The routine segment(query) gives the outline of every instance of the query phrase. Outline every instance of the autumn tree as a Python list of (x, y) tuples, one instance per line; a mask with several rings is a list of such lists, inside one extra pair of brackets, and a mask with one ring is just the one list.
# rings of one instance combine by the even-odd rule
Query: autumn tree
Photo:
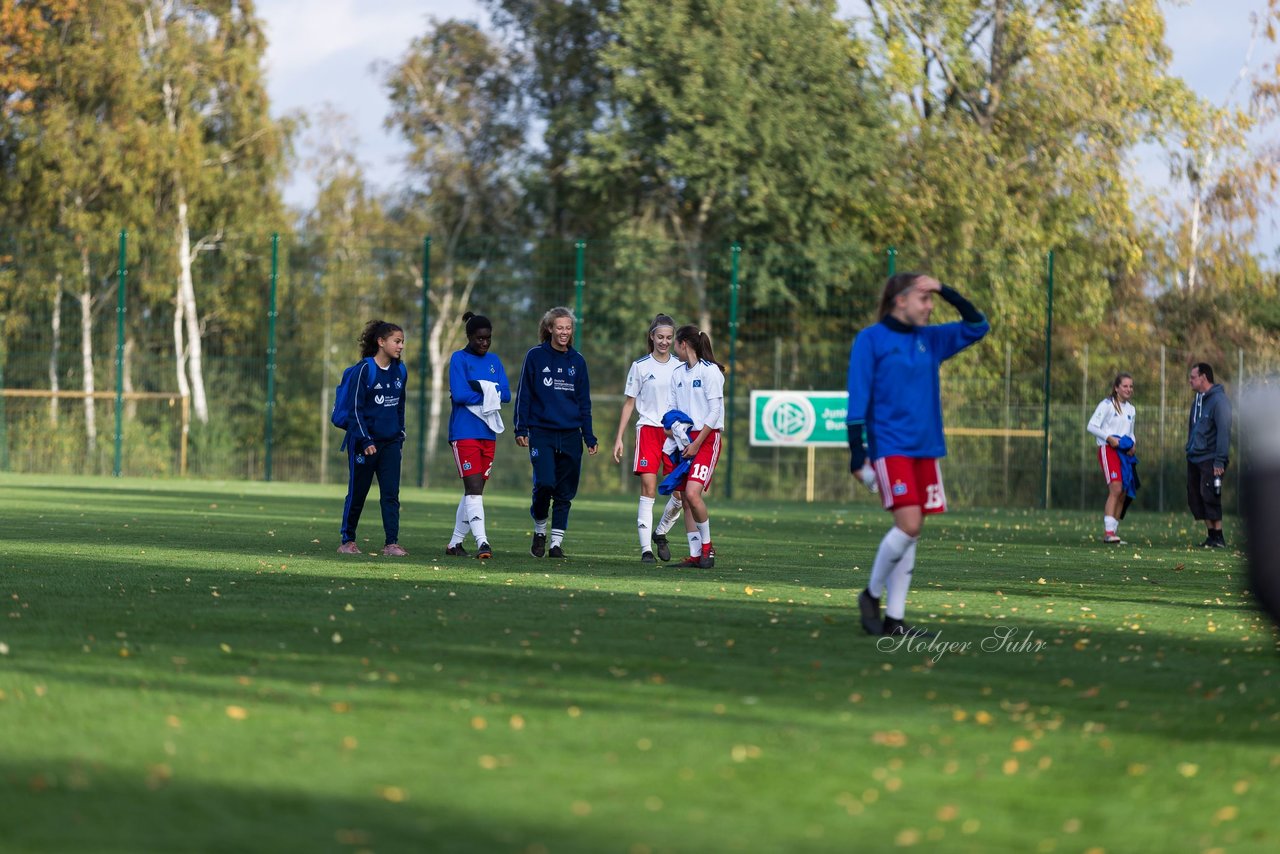
[[(687, 283), (696, 296), (697, 315), (703, 328), (711, 327), (705, 265), (698, 255), (700, 248), (744, 239), (806, 246), (856, 244), (868, 229), (882, 148), (875, 94), (861, 44), (834, 15), (834, 3), (823, 0), (728, 0), (717, 5), (683, 0), (674, 3), (624, 2), (602, 19), (611, 32), (601, 59), (611, 74), (616, 113), (588, 136), (590, 146), (572, 164), (581, 181), (626, 217), (652, 217), (663, 222), (671, 239), (685, 249)], [(767, 298), (770, 285), (785, 297), (781, 280), (761, 279)], [(829, 277), (818, 275), (810, 281), (814, 293), (824, 289)]]
[[(291, 123), (270, 117), (262, 65), (267, 43), (252, 0), (146, 0), (141, 9), (143, 71), (152, 96), (147, 118), (153, 131), (148, 148), (155, 159), (152, 173), (157, 201), (157, 218), (172, 236), (173, 338), (177, 383), (182, 394), (191, 393), (194, 415), (204, 423), (209, 417), (203, 358), (203, 330), (193, 269), (197, 254), (220, 247), (232, 231), (265, 234), (282, 227), (284, 219), (278, 186), (292, 130)], [(241, 310), (242, 298), (224, 289), (209, 296), (224, 298), (218, 308), (230, 314)]]
[(514, 69), (516, 58), (474, 24), (452, 20), (433, 23), (385, 73), (385, 85), (393, 108), (385, 123), (410, 145), (406, 171), (411, 185), (398, 201), (400, 223), (413, 222), (420, 211), (425, 231), (440, 236), (435, 244), (439, 266), (434, 265), (430, 293), (432, 324), (426, 346), (432, 367), (430, 411), (427, 444), (429, 459), (438, 448), (448, 355), (462, 344), (461, 318), (485, 264), (484, 258), (461, 252), (465, 240), (482, 234), (494, 238), (510, 231), (519, 205), (516, 181), (524, 140), (523, 104)]

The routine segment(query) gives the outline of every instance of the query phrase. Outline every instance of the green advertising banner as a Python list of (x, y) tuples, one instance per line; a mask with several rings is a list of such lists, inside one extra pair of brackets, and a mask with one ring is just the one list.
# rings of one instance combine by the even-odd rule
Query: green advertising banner
[(755, 446), (796, 447), (847, 447), (847, 431), (845, 421), (847, 409), (847, 393), (842, 391), (802, 391), (756, 390), (751, 392), (750, 423), (750, 445)]

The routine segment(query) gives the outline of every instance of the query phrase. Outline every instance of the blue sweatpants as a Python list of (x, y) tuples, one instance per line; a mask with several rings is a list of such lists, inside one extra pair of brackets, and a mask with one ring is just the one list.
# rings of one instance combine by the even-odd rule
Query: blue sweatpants
[(562, 431), (531, 429), (529, 434), (530, 446), (529, 451), (533, 472), (531, 515), (535, 521), (545, 519), (551, 511), (551, 529), (566, 530), (571, 505), (578, 489), (583, 451), (582, 432), (578, 429)]
[(366, 456), (363, 448), (357, 449), (348, 442), (349, 474), (349, 485), (343, 512), (341, 531), (342, 543), (353, 541), (366, 498), (376, 474), (380, 492), (380, 504), (386, 544), (398, 543), (399, 509), (399, 490), (402, 450), (402, 439), (395, 440), (376, 443), (377, 453)]

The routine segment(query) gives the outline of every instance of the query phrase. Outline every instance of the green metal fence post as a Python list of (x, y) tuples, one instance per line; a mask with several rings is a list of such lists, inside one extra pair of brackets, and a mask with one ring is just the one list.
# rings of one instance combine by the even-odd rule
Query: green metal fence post
[(575, 293), (575, 339), (578, 351), (582, 352), (584, 346), (583, 327), (583, 304), (585, 284), (585, 259), (586, 241), (580, 240), (575, 243), (575, 277), (574, 281)]
[(896, 272), (896, 264), (897, 250), (893, 247), (889, 247), (886, 251), (888, 276), (893, 276)]
[(741, 248), (740, 244), (734, 243), (731, 248), (730, 312), (729, 321), (729, 360), (728, 389), (726, 410), (727, 420), (727, 445), (726, 498), (733, 499), (734, 426), (735, 422), (734, 415), (736, 363), (736, 345), (739, 323), (738, 317), (740, 282), (739, 276)]
[(117, 314), (117, 339), (115, 365), (116, 381), (114, 453), (113, 476), (120, 477), (122, 473), (123, 401), (126, 302), (127, 260), (127, 232), (123, 230), (119, 234)]
[(421, 488), (426, 485), (425, 459), (426, 455), (427, 415), (427, 376), (429, 368), (428, 340), (429, 336), (429, 304), (431, 237), (427, 236), (423, 241), (422, 274), (422, 300), (419, 351), (419, 386), (418, 417), (419, 425), (417, 449), (417, 485)]
[(267, 482), (272, 481), (273, 469), (273, 423), (275, 399), (275, 376), (277, 361), (276, 330), (278, 314), (277, 305), (279, 233), (273, 233), (271, 243), (271, 265), (268, 319), (267, 374), (266, 388), (264, 477)]
[(1045, 363), (1043, 386), (1044, 402), (1042, 448), (1042, 509), (1049, 509), (1049, 455), (1050, 443), (1049, 439), (1053, 319), (1054, 281), (1054, 252), (1050, 250), (1047, 254), (1047, 287)]

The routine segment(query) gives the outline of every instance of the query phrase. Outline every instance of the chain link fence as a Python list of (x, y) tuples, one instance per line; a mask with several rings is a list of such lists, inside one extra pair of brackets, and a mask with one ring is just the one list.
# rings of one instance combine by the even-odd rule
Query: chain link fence
[[(751, 389), (843, 390), (850, 343), (857, 330), (872, 320), (886, 273), (911, 269), (928, 271), (966, 293), (992, 318), (993, 334), (944, 366), (942, 388), (950, 448), (945, 470), (949, 499), (956, 505), (1100, 508), (1104, 493), (1086, 420), (1121, 369), (1136, 376), (1137, 438), (1144, 485), (1137, 506), (1156, 510), (1182, 507), (1189, 363), (1211, 361), (1231, 394), (1243, 379), (1276, 369), (1275, 354), (1222, 346), (1200, 354), (1143, 335), (1116, 338), (1093, 325), (1106, 307), (1085, 301), (1088, 265), (1060, 255), (1051, 273), (1048, 252), (960, 257), (875, 247), (708, 246), (644, 240), (564, 241), (518, 239), (338, 241), (305, 236), (232, 235), (192, 245), (188, 280), (179, 247), (154, 235), (108, 235), (95, 239), (9, 237), (0, 243), (0, 468), (9, 471), (345, 482), (342, 435), (329, 424), (334, 388), (344, 368), (358, 359), (358, 333), (374, 317), (398, 323), (406, 330), (409, 383), (404, 483), (453, 488), (456, 477), (447, 440), (449, 354), (465, 344), (461, 315), (468, 309), (492, 318), (494, 347), (514, 384), (545, 309), (564, 304), (579, 316), (575, 344), (588, 361), (600, 455), (585, 463), (583, 493), (634, 491), (631, 474), (611, 461), (627, 367), (646, 350), (647, 324), (660, 311), (707, 329), (730, 376), (727, 436), (716, 488), (730, 497), (872, 501), (848, 476), (844, 451), (818, 448), (812, 468), (804, 449), (750, 446), (747, 438)], [(492, 488), (525, 491), (530, 475), (523, 454), (506, 436), (500, 441)], [(1046, 346), (1052, 281), (1061, 318)], [(939, 305), (934, 322), (952, 319), (948, 306)]]

